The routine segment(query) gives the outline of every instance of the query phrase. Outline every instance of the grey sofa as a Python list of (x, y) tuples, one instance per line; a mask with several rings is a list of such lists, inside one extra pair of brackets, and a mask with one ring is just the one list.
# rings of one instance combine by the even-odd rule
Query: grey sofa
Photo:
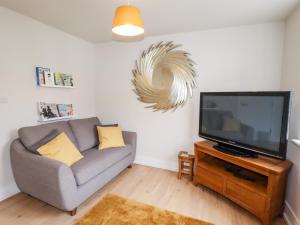
[[(126, 168), (131, 166), (135, 158), (137, 133), (124, 131), (123, 135), (126, 147), (109, 149), (102, 151), (98, 151), (98, 137), (96, 127), (101, 122), (95, 117), (91, 118), (57, 122), (18, 129), (19, 138), (13, 141), (11, 145), (11, 163), (14, 177), (18, 187), (21, 191), (39, 199), (53, 206), (62, 210), (69, 211), (74, 215), (78, 206), (122, 171)], [(69, 167), (61, 162), (37, 155), (30, 152), (26, 149), (44, 137), (55, 129), (61, 132), (65, 132), (72, 142), (77, 146), (84, 158)]]

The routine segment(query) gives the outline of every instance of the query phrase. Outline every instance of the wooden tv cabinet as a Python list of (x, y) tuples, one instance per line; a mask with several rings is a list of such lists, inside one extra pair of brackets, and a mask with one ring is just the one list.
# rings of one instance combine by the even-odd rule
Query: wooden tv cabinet
[[(244, 158), (230, 155), (219, 151), (214, 148), (215, 143), (207, 141), (194, 143), (195, 157), (194, 174), (193, 183), (196, 185), (201, 184), (223, 195), (255, 215), (261, 220), (264, 225), (271, 225), (274, 218), (283, 213), (285, 194), (285, 190), (289, 171), (292, 165), (291, 161), (275, 159), (268, 157), (260, 156), (257, 158)], [(230, 164), (243, 168), (243, 173), (255, 180), (256, 181), (250, 181), (236, 176), (231, 172), (227, 171), (224, 166)]]

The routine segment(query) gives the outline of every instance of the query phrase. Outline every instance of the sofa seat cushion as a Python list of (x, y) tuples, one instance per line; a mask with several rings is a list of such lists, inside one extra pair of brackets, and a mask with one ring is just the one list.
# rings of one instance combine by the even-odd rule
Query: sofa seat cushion
[(99, 144), (98, 139), (98, 135), (96, 126), (100, 125), (101, 124), (98, 118), (97, 117), (93, 117), (91, 118), (81, 119), (71, 120), (68, 122), (78, 143), (78, 147), (80, 151), (84, 151), (92, 148)]
[(99, 151), (97, 148), (95, 148), (81, 152), (84, 158), (72, 165), (71, 168), (78, 186), (83, 185), (91, 179), (110, 167), (114, 164), (131, 154), (131, 145), (127, 145), (124, 147), (116, 148)]

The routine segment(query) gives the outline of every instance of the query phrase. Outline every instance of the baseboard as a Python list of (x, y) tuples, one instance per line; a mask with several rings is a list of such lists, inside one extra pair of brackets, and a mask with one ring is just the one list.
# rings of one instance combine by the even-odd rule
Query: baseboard
[(177, 162), (176, 160), (172, 161), (163, 160), (158, 158), (150, 157), (141, 156), (137, 156), (134, 163), (142, 165), (147, 166), (164, 169), (172, 171), (177, 171)]
[(288, 225), (300, 225), (300, 221), (297, 217), (295, 213), (287, 201), (285, 201), (285, 208), (284, 213), (283, 215), (285, 220)]
[(3, 187), (0, 187), (0, 202), (20, 192), (20, 191), (14, 182), (10, 184)]

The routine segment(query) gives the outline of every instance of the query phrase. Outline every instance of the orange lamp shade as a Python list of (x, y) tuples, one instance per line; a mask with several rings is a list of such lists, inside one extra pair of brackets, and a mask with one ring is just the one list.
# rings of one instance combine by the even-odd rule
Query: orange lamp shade
[(117, 8), (115, 12), (115, 15), (112, 27), (112, 32), (122, 36), (134, 36), (139, 35), (144, 33), (144, 26), (139, 9), (137, 7), (130, 5), (122, 5)]

